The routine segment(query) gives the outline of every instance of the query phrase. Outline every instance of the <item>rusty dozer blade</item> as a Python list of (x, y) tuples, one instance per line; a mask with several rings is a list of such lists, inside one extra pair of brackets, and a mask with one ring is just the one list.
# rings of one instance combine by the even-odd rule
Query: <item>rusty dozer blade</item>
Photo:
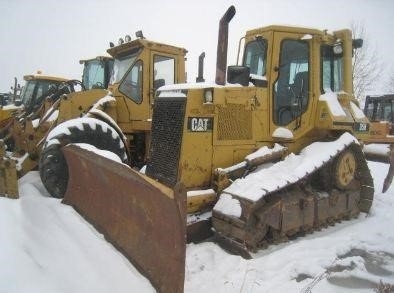
[(4, 142), (0, 139), (0, 196), (17, 199), (19, 197), (18, 186), (18, 181), (15, 161), (9, 158), (5, 158), (5, 147)]
[(390, 144), (390, 148), (388, 152), (379, 152), (369, 151), (365, 149), (364, 150), (364, 154), (367, 160), (384, 163), (388, 163), (389, 165), (389, 169), (387, 174), (384, 180), (382, 191), (384, 193), (387, 191), (391, 184), (393, 180), (394, 172), (394, 144)]
[(63, 202), (72, 206), (100, 232), (119, 250), (128, 258), (139, 271), (149, 279), (158, 292), (183, 292), (184, 287), (186, 241), (186, 194), (180, 183), (173, 189), (166, 187), (126, 166), (74, 145), (68, 145), (63, 148), (69, 171), (69, 178), (68, 187)]
[(383, 186), (382, 192), (385, 193), (388, 189), (390, 186), (392, 182), (394, 174), (394, 145), (392, 144), (390, 145), (389, 158), (389, 164), (390, 164), (388, 172), (384, 181)]

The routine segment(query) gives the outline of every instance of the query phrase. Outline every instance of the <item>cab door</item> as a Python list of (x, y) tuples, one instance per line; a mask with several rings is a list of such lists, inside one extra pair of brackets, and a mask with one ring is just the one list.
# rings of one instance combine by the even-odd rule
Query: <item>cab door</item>
[(273, 55), (273, 59), (271, 75), (271, 104), (272, 118), (270, 123), (271, 135), (276, 136), (275, 130), (281, 127), (290, 130), (295, 138), (305, 133), (310, 126), (309, 119), (312, 94), (310, 78), (311, 76), (311, 42), (303, 38), (303, 34), (276, 32), (274, 34)]

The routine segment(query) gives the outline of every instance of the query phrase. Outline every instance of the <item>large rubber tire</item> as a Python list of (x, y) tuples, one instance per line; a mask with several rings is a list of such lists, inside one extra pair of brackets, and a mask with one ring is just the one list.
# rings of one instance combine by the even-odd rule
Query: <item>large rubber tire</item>
[(39, 163), (39, 172), (43, 184), (51, 196), (58, 198), (63, 198), (66, 191), (69, 177), (68, 168), (65, 158), (61, 149), (64, 146), (71, 143), (84, 143), (92, 145), (99, 149), (110, 151), (118, 155), (122, 162), (127, 163), (127, 153), (123, 142), (116, 131), (106, 123), (97, 119), (91, 118), (79, 118), (70, 120), (58, 125), (51, 131), (41, 153)]

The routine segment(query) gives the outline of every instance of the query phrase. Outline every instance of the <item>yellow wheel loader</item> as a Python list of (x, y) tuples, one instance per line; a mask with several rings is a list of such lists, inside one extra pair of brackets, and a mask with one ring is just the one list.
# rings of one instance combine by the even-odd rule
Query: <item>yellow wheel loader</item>
[[(231, 5), (220, 21), (216, 77), (215, 83), (181, 84), (160, 87), (154, 100), (150, 134), (142, 139), (144, 148), (149, 148), (145, 173), (134, 170), (141, 162), (132, 157), (125, 165), (122, 134), (129, 132), (125, 126), (130, 117), (117, 116), (116, 123), (107, 125), (85, 118), (58, 126), (48, 135), (43, 152), (48, 151), (47, 159), (62, 157), (62, 164), (58, 165), (58, 159), (48, 162), (43, 181), (59, 182), (61, 178), (66, 178), (62, 184), (67, 184), (63, 201), (73, 206), (118, 248), (148, 277), (159, 292), (183, 292), (185, 257), (185, 238), (193, 239), (195, 235), (203, 235), (213, 229), (217, 241), (226, 248), (248, 257), (250, 253), (268, 245), (330, 225), (343, 219), (350, 219), (370, 210), (374, 194), (373, 182), (362, 148), (363, 144), (375, 142), (393, 144), (393, 138), (386, 134), (376, 135), (373, 126), (361, 110), (353, 95), (352, 72), (352, 53), (362, 45), (362, 41), (353, 39), (351, 31), (346, 29), (331, 33), (314, 29), (273, 25), (247, 31), (244, 37), (241, 64), (227, 67), (227, 42), (228, 24), (235, 14), (235, 8)], [(133, 100), (128, 107), (137, 107), (143, 100), (136, 90), (140, 69), (129, 70), (113, 94), (129, 93)], [(114, 137), (108, 147), (100, 145), (101, 150), (87, 145), (90, 141), (105, 140)], [(70, 133), (82, 137), (86, 132), (89, 137), (80, 144), (71, 144)], [(50, 178), (59, 169), (67, 169), (67, 173)], [(134, 123), (144, 129), (143, 120)], [(108, 150), (118, 155), (113, 156), (102, 150)], [(97, 128), (97, 138), (90, 130)]]
[(1, 107), (0, 112), (0, 128), (3, 129), (10, 121), (13, 115), (18, 111), (26, 111), (30, 113), (36, 108), (40, 106), (44, 101), (44, 99), (49, 92), (51, 88), (59, 86), (63, 82), (67, 81), (67, 79), (48, 75), (44, 75), (39, 72), (37, 74), (27, 75), (24, 76), (25, 84), (22, 89), (19, 98), (12, 103)]
[(14, 198), (18, 198), (18, 192), (17, 179), (36, 167), (40, 148), (39, 149), (40, 142), (49, 130), (56, 118), (52, 110), (48, 113), (44, 114), (60, 95), (74, 91), (74, 85), (81, 85), (80, 81), (56, 78), (56, 80), (41, 80), (29, 79), (25, 86), (23, 87), (21, 96), (24, 100), (23, 106), (14, 112), (5, 125), (1, 128), (0, 151), (0, 196), (4, 196)]

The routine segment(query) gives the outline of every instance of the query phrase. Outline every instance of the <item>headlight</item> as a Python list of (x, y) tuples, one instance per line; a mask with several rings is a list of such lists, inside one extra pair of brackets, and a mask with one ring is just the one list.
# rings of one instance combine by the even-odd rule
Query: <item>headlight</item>
[(333, 50), (334, 54), (338, 55), (342, 54), (343, 50), (341, 45), (335, 45), (333, 48)]
[(204, 103), (212, 104), (213, 102), (213, 90), (211, 89), (207, 89), (206, 91), (205, 89), (204, 96)]

